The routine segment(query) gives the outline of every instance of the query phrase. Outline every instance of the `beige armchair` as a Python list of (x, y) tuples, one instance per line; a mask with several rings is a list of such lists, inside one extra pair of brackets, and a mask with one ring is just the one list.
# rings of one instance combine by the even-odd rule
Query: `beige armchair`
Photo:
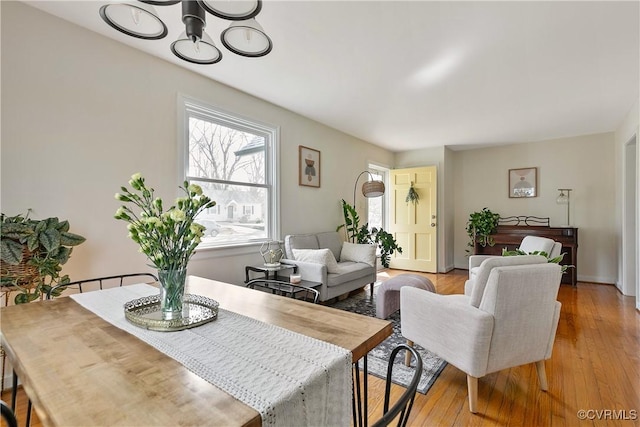
[[(549, 238), (529, 235), (524, 237), (518, 248), (527, 254), (535, 252), (545, 252), (549, 258), (555, 258), (561, 254), (562, 244)], [(469, 257), (469, 279), (474, 280), (480, 266), (484, 260), (501, 255), (473, 255)]]
[(553, 263), (496, 267), (491, 270), (486, 285), (474, 287), (472, 296), (458, 295), (442, 295), (407, 286), (401, 289), (401, 324), (402, 334), (411, 344), (415, 343), (433, 352), (467, 374), (470, 412), (477, 413), (477, 396), (478, 378), (503, 369), (535, 362), (541, 389), (546, 391), (547, 385), (544, 361), (550, 358), (559, 318), (561, 304), (556, 300), (561, 278), (561, 267)]

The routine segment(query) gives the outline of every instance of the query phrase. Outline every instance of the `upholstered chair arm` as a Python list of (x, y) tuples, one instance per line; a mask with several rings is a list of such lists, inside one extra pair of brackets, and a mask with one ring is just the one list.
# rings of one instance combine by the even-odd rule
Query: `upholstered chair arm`
[(485, 375), (494, 320), (493, 316), (469, 304), (469, 298), (462, 295), (441, 295), (415, 288), (405, 287), (401, 289), (401, 322), (402, 336), (428, 349), (471, 376), (478, 377)]
[(472, 255), (470, 256), (469, 257), (469, 270), (470, 270), (475, 267), (479, 267), (481, 263), (485, 260), (489, 258), (495, 257), (497, 255)]
[(297, 274), (301, 275), (302, 280), (305, 280), (317, 282), (325, 284), (327, 283), (327, 267), (323, 264), (300, 261), (296, 260), (286, 259), (282, 259), (281, 262), (297, 265), (298, 269)]

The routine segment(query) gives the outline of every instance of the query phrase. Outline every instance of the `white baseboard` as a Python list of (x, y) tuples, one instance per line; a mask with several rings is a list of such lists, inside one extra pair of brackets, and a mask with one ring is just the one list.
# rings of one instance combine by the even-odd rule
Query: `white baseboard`
[(611, 285), (616, 284), (616, 278), (612, 277), (596, 276), (592, 276), (578, 275), (577, 279), (579, 283), (580, 282), (588, 282), (602, 284)]
[(456, 268), (454, 264), (450, 264), (452, 265), (445, 266), (445, 268), (444, 273), (448, 273), (455, 269)]

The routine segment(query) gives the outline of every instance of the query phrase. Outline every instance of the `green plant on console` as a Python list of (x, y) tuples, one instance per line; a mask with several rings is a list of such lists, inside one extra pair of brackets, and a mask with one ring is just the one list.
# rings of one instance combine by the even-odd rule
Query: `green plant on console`
[[(549, 263), (554, 263), (559, 264), (564, 257), (565, 253), (561, 253), (558, 257), (550, 258), (548, 254), (544, 251), (534, 251), (528, 253), (519, 249), (511, 250), (507, 250), (505, 247), (502, 251), (502, 256), (509, 256), (532, 255), (540, 255), (546, 257)], [(561, 270), (563, 274), (568, 268), (575, 267), (572, 265), (561, 265)]]
[(368, 244), (375, 244), (380, 250), (380, 259), (382, 264), (385, 268), (389, 267), (390, 256), (396, 251), (402, 254), (402, 249), (391, 234), (380, 228), (373, 227), (369, 229), (367, 224), (360, 226), (360, 218), (355, 208), (343, 199), (341, 200), (344, 218), (344, 224), (337, 227), (336, 231), (340, 231), (344, 227), (347, 238), (351, 243)]
[[(85, 237), (69, 232), (69, 221), (60, 221), (55, 217), (39, 220), (29, 219), (29, 209), (26, 215), (7, 216), (1, 213), (1, 239), (0, 243), (2, 267), (1, 286), (19, 291), (14, 300), (16, 304), (28, 303), (35, 300), (48, 293), (54, 285), (70, 283), (69, 275), (60, 276), (62, 266), (68, 261), (73, 247), (85, 242)], [(59, 288), (51, 296), (59, 296), (63, 289)]]
[(477, 243), (484, 247), (488, 245), (493, 247), (494, 241), (491, 236), (497, 228), (500, 215), (494, 213), (485, 207), (479, 212), (475, 212), (471, 213), (465, 229), (470, 239), (468, 245), (471, 249), (466, 250), (467, 253), (471, 253), (475, 247), (475, 243)]

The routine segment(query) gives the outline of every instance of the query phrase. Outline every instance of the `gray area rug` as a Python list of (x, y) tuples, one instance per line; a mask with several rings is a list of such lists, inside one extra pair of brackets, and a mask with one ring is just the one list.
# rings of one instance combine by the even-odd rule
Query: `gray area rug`
[[(368, 367), (369, 373), (382, 379), (386, 378), (388, 362), (392, 350), (399, 344), (406, 343), (406, 339), (401, 334), (400, 313), (398, 310), (386, 320), (393, 322), (393, 334), (372, 350), (368, 355)], [(426, 394), (447, 363), (432, 353), (415, 344), (415, 348), (423, 359), (423, 370), (418, 387), (419, 393)], [(375, 317), (376, 309), (375, 300), (377, 292), (376, 288), (372, 299), (368, 288), (366, 290), (341, 301), (331, 304), (331, 307), (368, 316)], [(409, 384), (414, 374), (415, 368), (404, 366), (404, 351), (396, 359), (393, 372), (392, 382), (405, 387)]]

